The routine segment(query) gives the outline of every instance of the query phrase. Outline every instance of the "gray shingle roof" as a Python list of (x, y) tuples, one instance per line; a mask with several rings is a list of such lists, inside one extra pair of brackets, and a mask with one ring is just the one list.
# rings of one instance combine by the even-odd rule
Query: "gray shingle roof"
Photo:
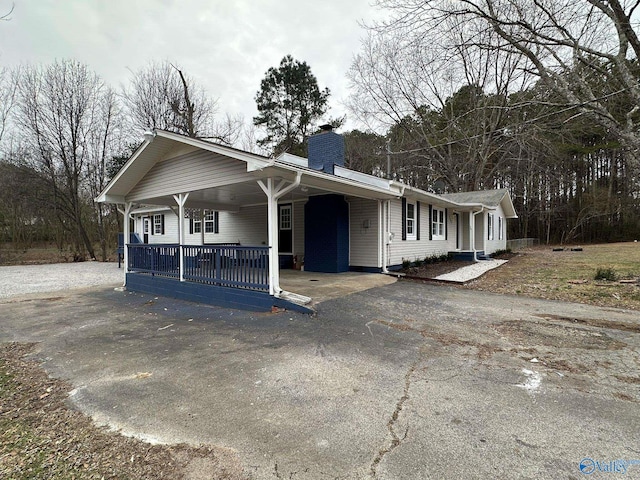
[(481, 204), (490, 207), (494, 207), (498, 206), (507, 192), (507, 189), (495, 189), (497, 190), (476, 191), (442, 194), (440, 196), (446, 199), (459, 203), (466, 203)]

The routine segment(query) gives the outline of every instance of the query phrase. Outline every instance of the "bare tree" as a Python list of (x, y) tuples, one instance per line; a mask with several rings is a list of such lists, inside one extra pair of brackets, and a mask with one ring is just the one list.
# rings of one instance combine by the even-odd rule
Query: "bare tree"
[(10, 115), (15, 105), (16, 96), (19, 72), (19, 70), (13, 71), (13, 72), (5, 67), (0, 69), (0, 144), (7, 128), (9, 121)]
[(171, 131), (192, 137), (211, 139), (223, 143), (230, 144), (236, 141), (240, 127), (237, 119), (229, 116), (216, 124), (216, 101), (209, 97), (204, 89), (198, 85), (177, 66), (165, 61), (160, 63), (151, 63), (146, 67), (133, 73), (129, 87), (123, 93), (131, 123), (140, 129), (156, 128)]
[(501, 41), (498, 35), (476, 22), (468, 22), (451, 15), (433, 23), (417, 25), (399, 20), (372, 27), (360, 53), (355, 58), (348, 74), (352, 84), (351, 111), (375, 129), (390, 128), (393, 156), (393, 176), (427, 189), (436, 179), (445, 180), (451, 190), (474, 189), (492, 185), (496, 173), (504, 161), (498, 146), (508, 139), (503, 136), (512, 106), (508, 100), (510, 92), (516, 91), (530, 81), (530, 76), (522, 69), (523, 63), (514, 53), (485, 48), (478, 45), (498, 45)]
[(87, 226), (87, 212), (93, 202), (90, 196), (103, 180), (89, 181), (90, 176), (104, 177), (104, 160), (110, 145), (110, 138), (114, 130), (113, 109), (114, 95), (104, 85), (101, 79), (84, 65), (72, 60), (64, 60), (45, 67), (28, 67), (24, 69), (19, 86), (19, 102), (17, 117), (25, 135), (23, 141), (31, 150), (30, 164), (33, 168), (49, 186), (48, 208), (51, 216), (57, 217), (61, 225), (70, 232), (77, 258), (82, 258), (85, 250), (92, 259), (96, 257)]
[[(640, 77), (638, 73), (638, 59), (640, 55), (640, 42), (633, 19), (640, 1), (634, 0), (456, 0), (380, 0), (377, 4), (393, 12), (393, 18), (383, 25), (387, 28), (410, 28), (421, 32), (451, 19), (477, 26), (464, 38), (467, 43), (482, 49), (516, 54), (525, 62), (523, 67), (535, 74), (549, 87), (558, 92), (566, 107), (574, 108), (575, 116), (586, 115), (605, 128), (628, 147), (636, 151), (640, 148)], [(492, 31), (502, 40), (498, 43), (486, 42), (474, 34), (483, 31)], [(594, 76), (602, 77), (603, 81), (598, 89), (590, 79)], [(626, 109), (617, 109), (621, 104), (628, 105)], [(623, 97), (632, 101), (615, 101)]]

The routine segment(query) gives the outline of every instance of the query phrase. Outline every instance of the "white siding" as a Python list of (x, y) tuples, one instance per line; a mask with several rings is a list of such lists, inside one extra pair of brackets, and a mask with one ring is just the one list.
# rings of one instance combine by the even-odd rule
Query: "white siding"
[(251, 175), (246, 172), (246, 163), (238, 160), (217, 156), (210, 152), (198, 151), (176, 157), (156, 164), (131, 191), (127, 196), (127, 201), (132, 201), (181, 193), (219, 186), (251, 179)]
[(252, 246), (268, 245), (268, 236), (267, 205), (254, 206), (241, 208), (238, 212), (229, 212), (221, 211), (219, 219), (219, 234), (205, 234), (205, 243), (240, 243), (241, 245)]
[[(150, 231), (148, 238), (149, 244), (155, 244), (178, 243), (179, 241), (177, 216), (170, 209), (162, 212), (156, 212), (145, 214), (136, 215), (135, 220), (135, 233), (139, 234), (140, 238), (144, 241), (143, 226), (143, 217), (150, 217), (151, 222)], [(164, 215), (164, 234), (160, 235), (152, 234), (153, 230), (153, 215)]]
[(390, 223), (390, 229), (395, 235), (393, 240), (389, 248), (389, 254), (388, 265), (390, 266), (402, 264), (403, 261), (410, 261), (421, 260), (427, 257), (443, 255), (451, 251), (455, 250), (456, 241), (455, 240), (455, 219), (452, 220), (451, 209), (447, 210), (448, 213), (446, 218), (448, 235), (446, 240), (429, 240), (429, 230), (431, 226), (429, 223), (429, 205), (424, 202), (420, 202), (420, 240), (402, 240), (402, 204), (401, 200), (391, 200)]
[(370, 200), (358, 198), (349, 198), (350, 246), (349, 244), (350, 254), (349, 266), (367, 267), (371, 267), (375, 268), (380, 267), (379, 262), (378, 244), (379, 240), (379, 227), (378, 202), (374, 200)]
[[(485, 253), (489, 254), (498, 250), (502, 250), (506, 249), (506, 221), (504, 212), (501, 206), (498, 206), (496, 210), (489, 212), (489, 213), (493, 214), (493, 227), (494, 233), (493, 240), (488, 240), (488, 232), (485, 232), (486, 249)], [(499, 218), (502, 218), (502, 226), (503, 232), (502, 239), (500, 239), (499, 230), (500, 222)], [(487, 214), (484, 214), (485, 220), (485, 224), (488, 225), (488, 221), (486, 220)]]

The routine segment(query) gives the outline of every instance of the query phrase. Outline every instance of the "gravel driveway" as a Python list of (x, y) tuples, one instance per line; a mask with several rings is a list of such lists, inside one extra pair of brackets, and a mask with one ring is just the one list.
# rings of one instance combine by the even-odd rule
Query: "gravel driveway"
[(66, 263), (39, 265), (7, 266), (0, 266), (0, 298), (5, 298), (13, 296), (101, 286), (116, 285), (122, 285), (124, 279), (123, 270), (118, 268), (116, 263), (108, 262), (81, 262), (79, 263)]

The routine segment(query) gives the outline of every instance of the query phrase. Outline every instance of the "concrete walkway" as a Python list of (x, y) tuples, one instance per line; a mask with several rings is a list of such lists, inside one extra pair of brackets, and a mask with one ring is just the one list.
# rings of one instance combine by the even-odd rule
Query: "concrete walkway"
[(471, 265), (466, 266), (449, 273), (435, 277), (434, 279), (444, 281), (456, 283), (466, 283), (479, 277), (488, 271), (497, 268), (507, 262), (507, 260), (499, 260), (496, 259), (492, 260), (481, 260)]

